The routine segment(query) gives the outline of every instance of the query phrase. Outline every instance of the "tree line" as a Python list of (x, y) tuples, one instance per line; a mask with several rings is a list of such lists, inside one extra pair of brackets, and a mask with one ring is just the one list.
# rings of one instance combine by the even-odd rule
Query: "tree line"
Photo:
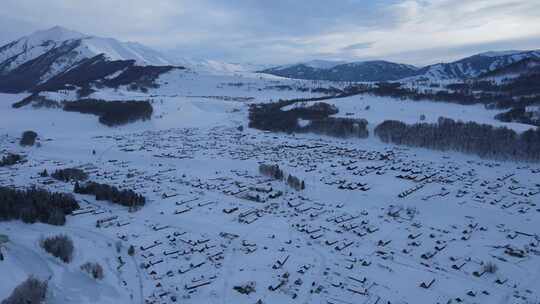
[[(439, 150), (447, 150), (475, 154), (484, 158), (507, 160), (540, 161), (540, 130), (531, 129), (520, 134), (507, 128), (500, 128), (473, 122), (466, 123), (446, 118), (440, 118), (438, 123), (433, 124), (423, 123), (408, 125), (402, 122), (389, 120), (382, 123), (376, 127), (375, 133), (382, 141), (392, 143)], [(308, 106), (300, 106), (287, 110), (283, 108), (303, 101), (301, 100), (281, 100), (273, 103), (251, 105), (249, 112), (249, 127), (257, 129), (278, 132), (310, 132), (340, 137), (368, 137), (367, 121), (362, 119), (353, 119), (328, 117), (338, 112), (336, 108), (321, 102)], [(516, 121), (535, 125), (539, 123), (535, 117), (521, 108), (516, 108), (497, 116), (500, 121)], [(390, 92), (401, 89), (399, 84), (390, 84), (379, 87)], [(516, 101), (519, 105), (534, 103), (535, 97), (523, 98)], [(299, 126), (299, 119), (308, 119), (309, 123), (303, 126)], [(364, 85), (358, 90), (366, 90)]]
[[(477, 80), (460, 83), (454, 83), (446, 85), (444, 90), (440, 89), (441, 85), (437, 84), (431, 84), (429, 89), (423, 89), (408, 87), (404, 87), (400, 82), (381, 82), (370, 85), (362, 84), (350, 84), (341, 90), (334, 88), (333, 96), (326, 97), (325, 99), (345, 97), (362, 94), (371, 94), (376, 96), (417, 101), (425, 100), (429, 101), (454, 103), (466, 105), (478, 104), (482, 104), (489, 108), (505, 109), (522, 108), (540, 103), (540, 87), (536, 85), (540, 79), (540, 74), (534, 74), (527, 75), (523, 75), (517, 78), (500, 84), (493, 81), (483, 80)], [(341, 91), (338, 94), (335, 90)]]
[(88, 174), (84, 171), (80, 169), (76, 168), (67, 168), (63, 169), (59, 169), (52, 173), (51, 176), (52, 177), (57, 180), (65, 182), (76, 181), (84, 181), (88, 179)]
[(0, 220), (4, 221), (11, 220), (21, 220), (26, 223), (32, 223), (39, 222), (54, 225), (64, 225), (66, 221), (65, 216), (72, 213), (75, 210), (79, 209), (79, 205), (72, 195), (61, 193), (55, 193), (42, 189), (32, 188), (25, 190), (18, 190), (6, 187), (0, 187)]
[(119, 204), (123, 206), (134, 208), (144, 206), (146, 202), (146, 198), (130, 189), (125, 189), (121, 190), (114, 186), (107, 185), (94, 182), (88, 182), (82, 185), (76, 182), (74, 188), (74, 192), (79, 194), (90, 195), (95, 195), (96, 200), (100, 201), (103, 200), (108, 201), (112, 203)]
[[(264, 176), (272, 178), (276, 180), (285, 181), (288, 186), (298, 191), (305, 189), (305, 182), (299, 178), (290, 174), (287, 175), (277, 164), (270, 165), (265, 163), (259, 165), (259, 173)], [(285, 180), (285, 175), (287, 177)]]
[(20, 155), (15, 153), (10, 153), (2, 157), (2, 159), (0, 159), (0, 167), (9, 166), (16, 164), (22, 161), (23, 159), (24, 158)]
[(311, 121), (307, 126), (301, 129), (304, 131), (336, 137), (344, 138), (353, 137), (362, 138), (366, 138), (369, 136), (369, 132), (367, 128), (368, 123), (367, 120), (363, 119), (343, 118), (330, 117), (323, 119), (316, 119)]
[(494, 127), (490, 125), (480, 124), (473, 122), (463, 122), (441, 117), (435, 124), (421, 123), (409, 125), (399, 121), (391, 120), (385, 121), (376, 127), (375, 134), (384, 142), (445, 151), (455, 151), (474, 154), (484, 158), (508, 160), (540, 161), (540, 130), (531, 129), (520, 134), (505, 127)]
[(122, 125), (140, 120), (148, 120), (152, 118), (153, 108), (149, 101), (136, 101), (132, 100), (124, 101), (109, 101), (94, 99), (84, 99), (76, 101), (63, 103), (63, 110), (70, 112), (77, 112), (85, 114), (91, 114), (99, 116), (99, 122), (110, 127), (115, 126)]
[[(249, 127), (257, 129), (276, 132), (299, 133), (305, 133), (307, 132), (332, 136), (337, 137), (357, 137), (364, 138), (369, 135), (367, 128), (367, 121), (363, 119), (329, 117), (338, 113), (338, 109), (334, 106), (323, 102), (317, 102), (311, 105), (298, 106), (288, 110), (282, 108), (298, 103), (306, 102), (311, 100), (294, 99), (296, 100), (282, 100), (273, 103), (259, 104), (251, 104), (249, 111)], [(299, 120), (306, 120), (307, 124), (303, 125), (299, 125)]]
[(540, 117), (533, 112), (527, 110), (523, 107), (517, 107), (511, 109), (507, 111), (496, 115), (495, 118), (501, 121), (506, 122), (515, 122), (532, 125), (540, 127)]

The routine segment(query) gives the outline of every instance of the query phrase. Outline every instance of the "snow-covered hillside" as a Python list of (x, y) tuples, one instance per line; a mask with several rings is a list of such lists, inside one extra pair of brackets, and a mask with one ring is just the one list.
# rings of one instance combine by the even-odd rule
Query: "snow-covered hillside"
[(286, 65), (263, 70), (262, 72), (273, 75), (295, 79), (318, 80), (343, 81), (390, 81), (397, 80), (415, 75), (418, 69), (414, 66), (384, 61), (376, 61), (354, 62), (349, 63), (329, 61), (316, 60), (305, 63)]
[(164, 54), (136, 42), (122, 42), (112, 38), (105, 38), (87, 35), (73, 31), (58, 26), (45, 30), (36, 32), (0, 47), (0, 92), (39, 91), (70, 87), (92, 86), (99, 82), (101, 87), (107, 81), (119, 76), (129, 67), (147, 67), (145, 73), (141, 73), (137, 68), (133, 68), (122, 77), (135, 80), (133, 74), (137, 74), (139, 79), (144, 74), (152, 75), (159, 71), (167, 71), (166, 67), (173, 67), (186, 68), (196, 73), (219, 75), (233, 75), (239, 73), (249, 73), (261, 69), (260, 65), (248, 65), (222, 62), (214, 60), (199, 60), (168, 54)]
[(173, 65), (171, 62), (158, 52), (153, 50), (138, 43), (128, 42), (121, 42), (112, 38), (106, 38), (91, 36), (77, 32), (58, 26), (49, 29), (38, 31), (27, 36), (23, 37), (0, 48), (0, 65), (2, 67), (1, 73), (6, 73), (29, 61), (34, 59), (48, 52), (69, 41), (79, 41), (78, 46), (74, 49), (80, 59), (93, 57), (98, 55), (103, 54), (110, 60), (136, 60), (138, 64), (149, 65)]
[(484, 74), (502, 69), (517, 62), (528, 59), (540, 59), (540, 50), (514, 51), (487, 52), (464, 58), (454, 62), (434, 64), (420, 68), (408, 65), (381, 61), (351, 62), (351, 63), (316, 60), (310, 62), (280, 66), (264, 70), (265, 73), (291, 78), (300, 79), (343, 81), (384, 81), (401, 80), (405, 81), (425, 79), (435, 82), (439, 82), (452, 80), (457, 81), (478, 77)]
[(495, 71), (506, 67), (522, 60), (531, 58), (536, 59), (540, 59), (540, 51), (535, 50), (533, 51), (513, 51), (491, 52), (486, 52), (449, 63), (442, 63), (428, 66), (420, 70), (420, 74), (415, 77), (422, 78), (427, 78), (436, 81), (452, 79), (459, 80), (481, 76), (483, 74)]
[(123, 42), (110, 38), (95, 37), (76, 32), (60, 27), (54, 27), (47, 30), (39, 31), (19, 39), (0, 48), (0, 91), (7, 92), (38, 91), (44, 89), (50, 89), (50, 82), (55, 89), (70, 86), (91, 86), (93, 82), (106, 79), (110, 75), (123, 70), (128, 66), (160, 67), (174, 64), (162, 54), (138, 43), (128, 42)]
[(71, 31), (61, 27), (54, 27), (47, 30), (38, 31), (30, 35), (23, 37), (4, 46), (0, 47), (0, 74), (5, 74), (21, 65), (42, 55), (61, 45), (65, 42), (71, 40), (77, 40), (85, 38), (85, 35), (77, 32)]

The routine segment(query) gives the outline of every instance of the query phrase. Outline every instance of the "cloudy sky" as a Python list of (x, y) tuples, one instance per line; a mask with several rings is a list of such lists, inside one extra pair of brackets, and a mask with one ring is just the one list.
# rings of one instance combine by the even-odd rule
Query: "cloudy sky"
[(486, 50), (540, 49), (540, 0), (305, 0), (60, 0), (2, 0), (0, 15), (0, 45), (34, 31), (59, 25), (81, 32), (93, 35), (111, 37), (126, 41), (136, 41), (179, 57), (204, 58), (235, 62), (274, 63), (278, 64), (315, 59), (355, 60), (384, 59), (420, 65), (454, 59)]

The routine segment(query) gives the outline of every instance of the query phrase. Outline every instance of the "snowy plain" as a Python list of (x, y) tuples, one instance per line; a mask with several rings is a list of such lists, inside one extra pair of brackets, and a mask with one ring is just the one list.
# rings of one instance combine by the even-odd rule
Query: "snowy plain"
[[(74, 195), (84, 209), (69, 217), (66, 226), (29, 225), (16, 221), (0, 223), (0, 232), (11, 239), (1, 250), (7, 258), (0, 263), (0, 300), (30, 274), (49, 281), (48, 303), (444, 303), (537, 303), (540, 299), (540, 239), (537, 231), (540, 223), (540, 168), (538, 164), (493, 161), (453, 152), (441, 152), (385, 145), (372, 136), (367, 139), (338, 139), (316, 135), (269, 133), (246, 128), (249, 103), (321, 96), (312, 93), (278, 89), (280, 85), (309, 86), (313, 83), (245, 73), (218, 75), (174, 71), (160, 78), (161, 87), (145, 94), (123, 90), (101, 90), (91, 96), (111, 100), (153, 100), (153, 120), (112, 128), (99, 124), (96, 116), (64, 112), (58, 109), (11, 108), (11, 104), (27, 95), (0, 94), (0, 151), (22, 153), (28, 162), (0, 169), (0, 185), (24, 188), (33, 185), (61, 192), (72, 192), (73, 185), (37, 176), (40, 171), (76, 167), (89, 171), (91, 180), (131, 189), (148, 197), (147, 205), (135, 212), (83, 195)], [(364, 95), (326, 101), (340, 108), (339, 116), (366, 118), (372, 127), (389, 118), (415, 123), (423, 113), (429, 123), (441, 116), (502, 126), (524, 131), (528, 125), (500, 123), (492, 118), (497, 112), (474, 106), (395, 100)], [(66, 232), (75, 242), (75, 260), (68, 265), (48, 255), (38, 245), (40, 237)], [(259, 174), (259, 163), (274, 163), (305, 181), (307, 190), (297, 191)], [(96, 282), (78, 269), (86, 261), (99, 262), (105, 268), (105, 280)], [(17, 144), (22, 131), (33, 130), (39, 134), (40, 147), (22, 148)], [(255, 291), (245, 296), (233, 288), (251, 284)], [(496, 273), (481, 273), (487, 262), (498, 265)], [(134, 244), (137, 253), (131, 258), (126, 251)], [(107, 224), (96, 227), (98, 219)], [(260, 202), (248, 199), (258, 195)]]

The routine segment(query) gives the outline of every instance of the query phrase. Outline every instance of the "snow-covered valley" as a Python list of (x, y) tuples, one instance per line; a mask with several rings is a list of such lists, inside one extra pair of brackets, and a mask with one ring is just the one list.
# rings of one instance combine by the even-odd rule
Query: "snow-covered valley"
[[(78, 167), (89, 174), (89, 180), (131, 190), (147, 197), (146, 205), (136, 211), (86, 195), (74, 194), (81, 207), (68, 217), (64, 227), (13, 221), (0, 222), (0, 233), (10, 239), (0, 246), (0, 299), (6, 298), (15, 287), (30, 275), (49, 282), (48, 303), (471, 303), (537, 303), (540, 298), (540, 238), (537, 231), (540, 221), (540, 167), (537, 163), (485, 160), (476, 156), (386, 144), (372, 135), (365, 139), (344, 139), (312, 134), (273, 133), (247, 128), (249, 104), (287, 99), (320, 97), (324, 95), (295, 88), (318, 87), (319, 83), (248, 73), (211, 74), (173, 71), (158, 78), (159, 87), (145, 92), (107, 88), (91, 93), (90, 98), (110, 100), (150, 100), (154, 111), (151, 119), (111, 128), (99, 123), (97, 117), (54, 108), (10, 107), (29, 94), (0, 94), (0, 157), (13, 152), (24, 156), (24, 161), (0, 169), (0, 186), (23, 189), (34, 186), (56, 192), (73, 193), (74, 182), (61, 182), (39, 172)], [(367, 119), (370, 131), (383, 120), (394, 119), (409, 123), (437, 121), (440, 116), (506, 127), (522, 132), (532, 126), (495, 120), (498, 110), (487, 110), (483, 106), (393, 99), (368, 94), (325, 100), (339, 109), (337, 116)], [(62, 233), (69, 235), (75, 246), (73, 259), (68, 265), (49, 255), (39, 245), (41, 238)], [(305, 181), (305, 189), (297, 191), (282, 181), (260, 174), (259, 164), (277, 164), (285, 172)], [(103, 266), (104, 278), (96, 281), (79, 269), (85, 262), (96, 262)], [(38, 145), (23, 148), (18, 144), (22, 133), (30, 129), (38, 133)], [(56, 101), (71, 99), (69, 93), (41, 93)], [(133, 255), (127, 254), (130, 246), (136, 248)]]

